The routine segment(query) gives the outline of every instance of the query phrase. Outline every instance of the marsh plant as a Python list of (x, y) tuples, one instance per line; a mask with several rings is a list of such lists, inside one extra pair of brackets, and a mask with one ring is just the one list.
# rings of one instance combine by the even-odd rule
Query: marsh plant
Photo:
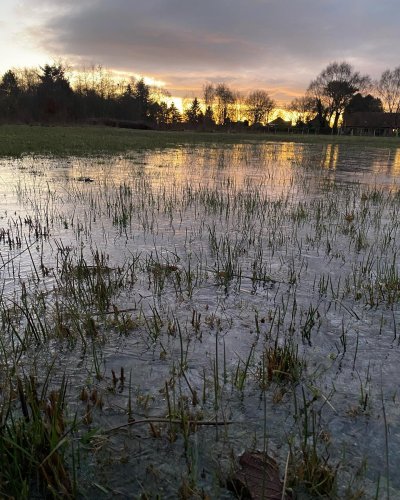
[(40, 390), (35, 375), (27, 377), (15, 377), (11, 380), (16, 392), (16, 396), (21, 414), (5, 415), (0, 431), (1, 466), (0, 479), (0, 486), (2, 493), (15, 498), (31, 498), (33, 493), (46, 496), (71, 498), (76, 490), (71, 469), (67, 464), (66, 457), (67, 444), (71, 428), (68, 428), (64, 412), (66, 385), (67, 380), (63, 379), (59, 388), (50, 390), (48, 377)]
[[(273, 345), (266, 348), (263, 354), (261, 364), (262, 364), (261, 373), (266, 375), (266, 380), (286, 383), (284, 382), (290, 382), (294, 383), (298, 381), (305, 365), (305, 362), (301, 360), (298, 354), (298, 347), (286, 339), (281, 347), (276, 341)], [(265, 375), (263, 375), (261, 380), (265, 384)]]

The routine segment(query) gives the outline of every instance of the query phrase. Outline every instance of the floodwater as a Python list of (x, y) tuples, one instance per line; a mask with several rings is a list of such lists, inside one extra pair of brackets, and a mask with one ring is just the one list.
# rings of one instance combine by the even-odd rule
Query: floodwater
[[(400, 332), (399, 218), (400, 212), (400, 151), (339, 145), (307, 145), (287, 143), (246, 144), (231, 146), (181, 147), (112, 158), (49, 158), (0, 159), (0, 284), (2, 291), (2, 365), (14, 363), (22, 373), (34, 373), (40, 383), (51, 372), (52, 387), (57, 388), (64, 374), (67, 378), (66, 419), (81, 421), (77, 431), (70, 435), (79, 453), (78, 480), (82, 495), (123, 498), (144, 495), (174, 498), (185, 493), (213, 498), (233, 498), (225, 483), (237, 457), (246, 449), (265, 449), (277, 460), (283, 477), (290, 444), (294, 455), (315, 442), (319, 453), (337, 472), (338, 497), (363, 490), (366, 498), (400, 495), (400, 432), (399, 392)], [(275, 346), (290, 346), (297, 352), (296, 375), (266, 377), (265, 352)], [(199, 420), (208, 424), (183, 432), (181, 426), (156, 420)], [(82, 391), (94, 396), (82, 402)], [(207, 425), (216, 420), (226, 425)]]

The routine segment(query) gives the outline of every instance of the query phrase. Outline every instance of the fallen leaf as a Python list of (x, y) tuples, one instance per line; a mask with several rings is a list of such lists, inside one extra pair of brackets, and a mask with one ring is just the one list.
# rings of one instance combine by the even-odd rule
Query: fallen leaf
[(238, 460), (241, 468), (233, 477), (230, 481), (230, 489), (234, 491), (238, 498), (253, 500), (289, 500), (290, 496), (283, 492), (283, 485), (279, 473), (279, 467), (275, 460), (270, 457), (266, 454), (261, 452), (251, 452), (245, 451)]

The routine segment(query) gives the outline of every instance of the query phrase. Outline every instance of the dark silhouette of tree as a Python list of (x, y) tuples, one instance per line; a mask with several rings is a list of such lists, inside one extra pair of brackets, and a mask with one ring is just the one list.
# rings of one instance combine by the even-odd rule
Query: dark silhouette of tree
[(133, 94), (136, 100), (137, 105), (138, 109), (138, 115), (139, 119), (146, 121), (150, 118), (150, 107), (152, 103), (150, 96), (150, 86), (146, 85), (143, 78), (136, 82), (134, 86), (134, 90)]
[(271, 98), (267, 92), (263, 90), (255, 90), (250, 93), (245, 102), (248, 114), (251, 122), (256, 123), (268, 122), (268, 118), (270, 113), (272, 112), (276, 105), (275, 101)]
[(296, 98), (292, 100), (287, 109), (296, 115), (296, 123), (301, 126), (304, 126), (315, 114), (315, 99), (311, 98), (308, 96), (301, 96), (303, 97)]
[(69, 81), (66, 75), (66, 68), (61, 64), (55, 64), (51, 65), (47, 64), (41, 69), (42, 73), (38, 75), (40, 82), (37, 87), (37, 92), (40, 116), (46, 119), (55, 116), (60, 119), (66, 119), (71, 111), (73, 92)]
[(369, 76), (363, 76), (356, 72), (351, 65), (345, 62), (334, 62), (327, 66), (316, 79), (311, 82), (307, 91), (307, 95), (315, 100), (315, 106), (318, 116), (321, 120), (321, 125), (326, 119), (329, 123), (333, 119), (333, 131), (337, 131), (339, 119), (355, 93), (359, 91), (363, 91), (370, 82)]
[(9, 70), (3, 76), (0, 85), (0, 114), (3, 119), (9, 120), (14, 118), (17, 114), (18, 110), (19, 98), (21, 91), (19, 87), (16, 75), (13, 71)]
[(198, 100), (196, 96), (190, 106), (185, 112), (184, 115), (185, 120), (191, 125), (197, 126), (203, 122), (203, 114)]
[(209, 83), (206, 83), (203, 88), (203, 95), (204, 103), (206, 107), (213, 107), (215, 99), (215, 89), (213, 85)]
[(218, 83), (215, 87), (211, 84), (207, 83), (203, 88), (204, 102), (207, 110), (209, 107), (213, 113), (213, 117), (218, 124), (225, 125), (229, 122), (230, 124), (230, 113), (232, 105), (235, 103), (235, 93), (224, 83)]
[(167, 124), (168, 122), (168, 107), (167, 103), (163, 101), (163, 102), (159, 103), (159, 104), (154, 114), (154, 118), (157, 125), (162, 126)]
[(219, 83), (215, 88), (215, 105), (216, 111), (217, 123), (224, 125), (228, 123), (228, 119), (230, 120), (229, 112), (230, 105), (233, 105), (235, 101), (235, 97), (233, 91), (224, 83)]
[(20, 89), (18, 83), (17, 78), (15, 74), (12, 70), (8, 70), (3, 76), (0, 85), (0, 91), (1, 91), (9, 96), (14, 95), (14, 96), (19, 94), (20, 93)]
[(378, 98), (374, 97), (370, 94), (363, 96), (359, 92), (353, 96), (351, 100), (345, 109), (345, 113), (364, 112), (383, 112), (383, 108), (382, 101)]
[(379, 81), (375, 83), (376, 90), (382, 100), (385, 110), (392, 113), (396, 113), (400, 112), (400, 66), (392, 70), (387, 70), (383, 72)]
[(213, 110), (211, 106), (207, 106), (204, 116), (204, 126), (207, 128), (213, 127), (215, 124), (215, 122)]
[(206, 109), (204, 115), (204, 127), (209, 128), (213, 128), (216, 124), (216, 120), (214, 111), (215, 99), (215, 87), (211, 83), (206, 83), (203, 88), (203, 96), (204, 102)]
[(43, 88), (51, 92), (58, 92), (71, 93), (72, 89), (69, 81), (66, 75), (66, 69), (63, 65), (59, 64), (55, 64), (51, 65), (47, 64), (41, 69), (43, 74), (39, 74), (39, 79), (40, 81), (39, 88)]
[(182, 122), (182, 117), (179, 111), (174, 103), (169, 106), (164, 100), (160, 103), (153, 103), (154, 110), (153, 113), (153, 120), (161, 127), (169, 125), (176, 125)]
[[(235, 127), (248, 125), (248, 121), (238, 123), (245, 115), (254, 123), (268, 122), (268, 118), (275, 105), (268, 93), (262, 90), (254, 90), (245, 98), (225, 83), (214, 84), (208, 83), (203, 87), (203, 103), (196, 97), (185, 111), (183, 118), (174, 103), (168, 104), (170, 96), (164, 89), (147, 85), (143, 79), (128, 81), (113, 78), (111, 73), (100, 66), (94, 66), (79, 73), (71, 84), (66, 66), (61, 63), (52, 63), (35, 70), (28, 68), (9, 70), (0, 77), (0, 120), (29, 122), (48, 121), (86, 121), (130, 128), (144, 128), (178, 126), (182, 119), (193, 127), (214, 128), (216, 124)], [(352, 112), (357, 110), (378, 111), (382, 109), (382, 102), (369, 94), (365, 97), (361, 94), (369, 80), (367, 76), (360, 76), (348, 63), (331, 63), (316, 79), (311, 82), (306, 96), (293, 100), (288, 109), (296, 113), (299, 121), (319, 131), (330, 130), (327, 119), (336, 127), (344, 110)], [(387, 110), (399, 109), (400, 93), (400, 68), (384, 72), (379, 83), (379, 88)], [(311, 121), (311, 113), (317, 116)]]
[(172, 102), (168, 109), (168, 123), (174, 125), (178, 124), (182, 121), (182, 117), (179, 111), (174, 103)]
[(135, 118), (135, 114), (137, 110), (136, 102), (134, 94), (134, 89), (131, 83), (128, 83), (124, 89), (121, 95), (117, 97), (117, 101), (114, 113), (116, 117), (128, 120)]
[(37, 90), (40, 80), (37, 68), (20, 68), (12, 70), (16, 77), (17, 78), (18, 84), (22, 94), (27, 95), (31, 95), (36, 94)]

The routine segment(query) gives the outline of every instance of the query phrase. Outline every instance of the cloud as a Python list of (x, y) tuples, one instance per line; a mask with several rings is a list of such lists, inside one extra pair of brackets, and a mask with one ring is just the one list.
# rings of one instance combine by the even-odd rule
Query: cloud
[(44, 13), (32, 35), (42, 48), (50, 53), (68, 57), (71, 61), (79, 63), (98, 62), (115, 69), (158, 76), (177, 87), (181, 78), (187, 83), (180, 86), (189, 88), (198, 82), (223, 80), (238, 83), (243, 88), (255, 81), (265, 87), (303, 88), (331, 61), (344, 59), (357, 62), (357, 69), (379, 72), (386, 67), (397, 65), (396, 54), (400, 39), (397, 23), (400, 12), (400, 3), (396, 0), (352, 0), (218, 0), (149, 0), (143, 1), (112, 0), (76, 0), (68, 2), (60, 0), (32, 0), (24, 3)]

